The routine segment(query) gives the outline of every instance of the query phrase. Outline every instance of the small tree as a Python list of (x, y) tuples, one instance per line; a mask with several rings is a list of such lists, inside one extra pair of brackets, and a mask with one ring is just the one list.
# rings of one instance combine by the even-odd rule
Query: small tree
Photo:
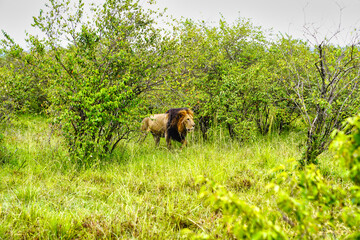
[(37, 68), (38, 71), (46, 71), (51, 77), (47, 91), (52, 104), (49, 110), (59, 120), (73, 156), (82, 162), (112, 152), (120, 141), (128, 137), (134, 127), (138, 127), (135, 120), (138, 116), (138, 106), (142, 99), (144, 92), (159, 84), (163, 79), (160, 71), (168, 59), (167, 51), (171, 48), (167, 36), (154, 27), (154, 17), (159, 16), (151, 11), (146, 11), (139, 5), (138, 1), (127, 0), (123, 1), (107, 0), (102, 6), (92, 8), (92, 19), (86, 19), (84, 15), (84, 3), (80, 0), (73, 7), (71, 1), (59, 0), (50, 0), (47, 11), (41, 11), (39, 16), (34, 19), (34, 26), (45, 32), (46, 38), (42, 40), (35, 37), (30, 37), (29, 42), (41, 63), (48, 67), (41, 69)]
[(329, 143), (330, 134), (335, 128), (339, 128), (343, 120), (359, 110), (360, 103), (357, 95), (359, 90), (360, 72), (360, 54), (358, 42), (345, 46), (336, 46), (332, 44), (326, 39), (321, 42), (317, 42), (311, 47), (307, 44), (303, 42), (283, 38), (280, 47), (283, 52), (282, 64), (283, 74), (281, 81), (301, 113), (308, 127), (307, 135), (306, 150), (300, 162), (303, 165), (311, 163), (317, 163), (316, 157), (320, 154), (328, 147)]

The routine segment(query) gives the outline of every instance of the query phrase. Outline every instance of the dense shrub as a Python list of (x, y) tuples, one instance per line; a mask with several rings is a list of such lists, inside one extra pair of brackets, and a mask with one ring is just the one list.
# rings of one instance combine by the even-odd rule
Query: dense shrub
[[(157, 14), (152, 11), (146, 11), (135, 1), (118, 1), (108, 0), (103, 5), (93, 9), (93, 21), (89, 22), (84, 15), (84, 4), (81, 0), (73, 7), (70, 1), (52, 0), (45, 11), (41, 11), (39, 16), (34, 18), (35, 24), (46, 36), (45, 40), (31, 36), (28, 40), (31, 47), (31, 54), (27, 57), (18, 56), (22, 63), (32, 63), (32, 71), (47, 81), (46, 93), (50, 104), (48, 111), (61, 125), (71, 153), (74, 158), (81, 162), (86, 162), (90, 159), (100, 157), (112, 152), (120, 141), (127, 138), (132, 131), (138, 127), (139, 108), (144, 92), (158, 85), (163, 79), (159, 69), (169, 61), (167, 51), (171, 50), (171, 40), (158, 29), (154, 27)], [(8, 49), (14, 49), (17, 45), (8, 37)], [(22, 81), (14, 81), (24, 87), (32, 87)], [(22, 78), (21, 74), (14, 72), (16, 78)], [(13, 80), (8, 76), (9, 81)]]

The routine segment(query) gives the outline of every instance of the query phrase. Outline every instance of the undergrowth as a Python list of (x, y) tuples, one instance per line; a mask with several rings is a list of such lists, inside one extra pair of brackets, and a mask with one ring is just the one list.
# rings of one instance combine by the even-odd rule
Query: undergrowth
[[(163, 138), (159, 148), (154, 148), (154, 140), (149, 135), (144, 143), (140, 144), (134, 139), (119, 146), (111, 157), (100, 162), (95, 162), (91, 167), (83, 168), (71, 162), (62, 139), (60, 129), (49, 124), (43, 116), (34, 117), (22, 116), (11, 126), (4, 130), (4, 146), (8, 154), (7, 159), (0, 163), (0, 239), (44, 239), (61, 238), (65, 239), (94, 238), (175, 239), (185, 237), (182, 230), (187, 229), (199, 233), (208, 233), (222, 227), (222, 211), (216, 211), (199, 196), (201, 185), (196, 184), (198, 177), (203, 176), (222, 185), (248, 203), (262, 209), (273, 208), (276, 204), (274, 198), (268, 194), (265, 187), (275, 177), (269, 173), (271, 169), (281, 164), (290, 169), (295, 160), (301, 157), (300, 143), (301, 133), (291, 132), (282, 135), (274, 134), (266, 137), (254, 136), (248, 143), (239, 143), (231, 140), (223, 134), (214, 134), (212, 142), (203, 142), (195, 133), (189, 136), (189, 146), (181, 151), (175, 143), (174, 150), (168, 151)], [(324, 176), (345, 187), (351, 185), (345, 174), (345, 169), (335, 161), (330, 153), (324, 153), (320, 159), (320, 170)], [(221, 239), (231, 238), (227, 234), (214, 237)]]

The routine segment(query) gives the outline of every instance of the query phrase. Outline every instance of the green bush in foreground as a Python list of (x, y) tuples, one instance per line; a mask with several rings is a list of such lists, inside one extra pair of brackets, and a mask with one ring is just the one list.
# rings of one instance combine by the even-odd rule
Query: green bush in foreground
[[(276, 206), (262, 209), (248, 203), (211, 180), (202, 178), (200, 182), (205, 184), (200, 195), (213, 205), (216, 211), (220, 211), (222, 215), (223, 227), (215, 232), (208, 233), (204, 232), (199, 236), (188, 230), (183, 231), (196, 239), (211, 239), (223, 233), (236, 238), (257, 239), (286, 239), (291, 238), (316, 239), (345, 237), (347, 239), (360, 239), (360, 157), (359, 153), (360, 145), (360, 115), (347, 119), (345, 130), (335, 132), (336, 136), (332, 144), (332, 148), (337, 151), (337, 158), (340, 158), (349, 170), (350, 179), (356, 184), (349, 189), (342, 188), (332, 181), (325, 179), (315, 165), (310, 165), (300, 172), (295, 172), (291, 169), (287, 169), (282, 165), (268, 172), (269, 177), (274, 179), (267, 185), (268, 193), (276, 197)], [(350, 193), (351, 201), (347, 200)], [(347, 233), (342, 232), (345, 227)]]
[(357, 116), (347, 119), (345, 123), (345, 127), (343, 131), (334, 131), (333, 135), (336, 135), (335, 139), (331, 145), (332, 149), (338, 150), (336, 157), (340, 159), (349, 170), (349, 178), (356, 184), (350, 189), (351, 195), (351, 203), (358, 207), (354, 210), (350, 209), (346, 209), (345, 215), (344, 213), (344, 218), (347, 224), (353, 226), (357, 226), (357, 233), (352, 236), (355, 238), (360, 238), (360, 183), (360, 117), (360, 113)]

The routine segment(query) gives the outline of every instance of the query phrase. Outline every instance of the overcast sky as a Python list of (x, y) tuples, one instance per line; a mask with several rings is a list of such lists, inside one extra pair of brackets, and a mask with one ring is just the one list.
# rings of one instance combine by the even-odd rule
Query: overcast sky
[[(352, 31), (356, 28), (360, 29), (360, 0), (256, 0), (157, 0), (157, 4), (159, 8), (168, 8), (168, 13), (178, 18), (182, 16), (188, 18), (210, 22), (217, 22), (221, 13), (230, 23), (239, 17), (246, 18), (250, 18), (255, 25), (261, 26), (267, 29), (272, 28), (274, 33), (287, 33), (297, 38), (303, 38), (304, 23), (310, 24), (319, 29), (321, 36), (330, 35), (335, 32), (340, 23), (343, 30), (343, 34), (340, 41), (346, 41), (350, 38), (348, 33)], [(44, 8), (44, 4), (47, 0), (0, 0), (0, 29), (5, 31), (17, 41), (24, 46), (25, 30), (32, 34), (38, 33), (31, 26), (32, 21), (32, 16), (37, 16), (41, 8)], [(89, 0), (84, 0), (84, 2), (94, 2)], [(103, 0), (94, 0), (100, 2)]]

